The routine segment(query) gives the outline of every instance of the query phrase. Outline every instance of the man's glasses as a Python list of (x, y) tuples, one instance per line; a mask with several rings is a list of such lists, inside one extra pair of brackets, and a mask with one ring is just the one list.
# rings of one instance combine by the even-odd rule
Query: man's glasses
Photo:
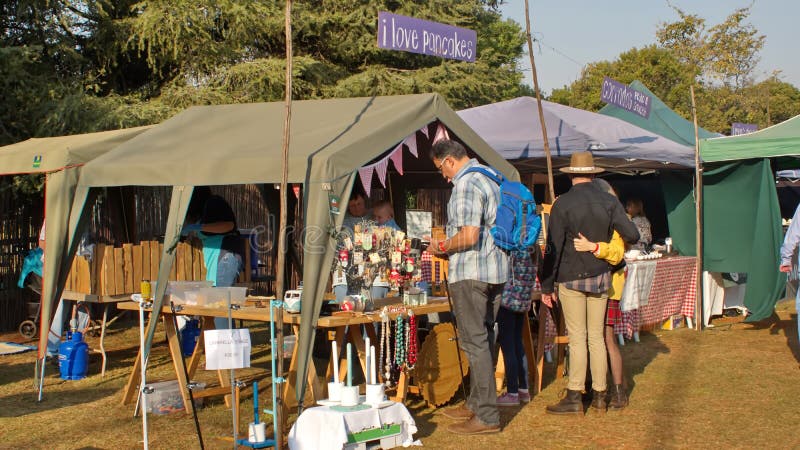
[(442, 173), (442, 169), (443, 165), (447, 158), (446, 156), (440, 163), (437, 167), (434, 163), (436, 170), (440, 173)]

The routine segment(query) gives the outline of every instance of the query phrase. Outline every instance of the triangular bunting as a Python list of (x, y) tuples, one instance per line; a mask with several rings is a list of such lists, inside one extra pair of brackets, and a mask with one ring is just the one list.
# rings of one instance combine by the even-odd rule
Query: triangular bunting
[(429, 132), (427, 124), (426, 126), (422, 127), (420, 131), (426, 136), (424, 137), (429, 137)]
[(408, 147), (410, 153), (414, 155), (414, 156), (418, 158), (418, 156), (416, 134), (414, 133), (405, 139), (404, 142)]
[(402, 177), (403, 173), (402, 160), (403, 162), (402, 156), (403, 142), (395, 148), (389, 157), (392, 161), (397, 171)]
[(379, 180), (384, 188), (386, 187), (386, 178), (388, 166), (388, 156), (375, 164), (375, 169), (377, 173)]
[(449, 135), (446, 128), (440, 123), (438, 125), (437, 123), (437, 128), (436, 133), (433, 139), (433, 144), (435, 144), (440, 141), (443, 140), (449, 140)]
[(366, 196), (369, 198), (371, 190), (371, 182), (374, 169), (374, 165), (368, 165), (370, 166), (365, 166), (358, 169), (362, 185), (365, 191)]

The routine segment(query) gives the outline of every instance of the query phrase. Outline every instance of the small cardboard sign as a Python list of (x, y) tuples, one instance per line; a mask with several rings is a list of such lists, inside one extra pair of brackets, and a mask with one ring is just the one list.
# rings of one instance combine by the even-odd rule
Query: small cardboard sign
[(238, 369), (250, 367), (251, 343), (249, 329), (222, 329), (218, 330), (208, 330), (204, 331), (204, 335), (206, 359), (206, 370)]

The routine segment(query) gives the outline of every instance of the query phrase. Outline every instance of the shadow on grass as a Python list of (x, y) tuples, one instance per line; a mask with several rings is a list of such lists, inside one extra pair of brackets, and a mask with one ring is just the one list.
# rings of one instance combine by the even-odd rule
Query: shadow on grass
[(623, 369), (625, 373), (623, 383), (627, 383), (627, 392), (629, 396), (635, 391), (636, 382), (635, 380), (638, 375), (642, 374), (647, 367), (659, 354), (666, 353), (670, 353), (670, 349), (655, 335), (648, 332), (642, 331), (640, 334), (640, 341), (638, 343), (631, 341), (619, 349), (623, 357)]
[[(92, 402), (108, 396), (117, 391), (117, 389), (107, 388), (98, 388), (94, 385), (81, 389), (70, 390), (54, 392), (51, 388), (48, 395), (45, 396), (42, 402), (36, 402), (37, 393), (33, 388), (28, 392), (20, 393), (7, 396), (0, 398), (0, 417), (18, 417), (57, 409), (66, 408), (81, 404)], [(44, 388), (48, 391), (48, 385)]]
[(798, 313), (790, 314), (788, 319), (781, 319), (777, 312), (773, 312), (771, 316), (763, 320), (745, 324), (750, 326), (749, 330), (760, 330), (769, 329), (771, 335), (778, 335), (782, 334), (786, 339), (787, 346), (798, 363), (800, 363), (800, 341), (798, 341), (798, 328), (797, 323), (798, 317)]

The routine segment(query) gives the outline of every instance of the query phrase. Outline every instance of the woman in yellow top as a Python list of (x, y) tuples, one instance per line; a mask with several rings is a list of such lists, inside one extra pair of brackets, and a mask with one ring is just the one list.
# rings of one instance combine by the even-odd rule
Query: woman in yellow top
[[(621, 352), (614, 337), (614, 325), (622, 322), (622, 316), (619, 304), (625, 281), (625, 267), (623, 261), (623, 257), (625, 250), (625, 245), (619, 234), (615, 230), (609, 242), (591, 242), (579, 233), (579, 237), (574, 239), (574, 246), (577, 251), (591, 251), (595, 257), (606, 261), (613, 266), (612, 273), (612, 283), (608, 293), (606, 325), (604, 335), (614, 384), (614, 388), (611, 394), (611, 400), (608, 407), (612, 410), (619, 410), (627, 406), (628, 401), (623, 382), (623, 368)], [(599, 188), (616, 196), (615, 192), (608, 182), (602, 179), (594, 179), (593, 183)]]

